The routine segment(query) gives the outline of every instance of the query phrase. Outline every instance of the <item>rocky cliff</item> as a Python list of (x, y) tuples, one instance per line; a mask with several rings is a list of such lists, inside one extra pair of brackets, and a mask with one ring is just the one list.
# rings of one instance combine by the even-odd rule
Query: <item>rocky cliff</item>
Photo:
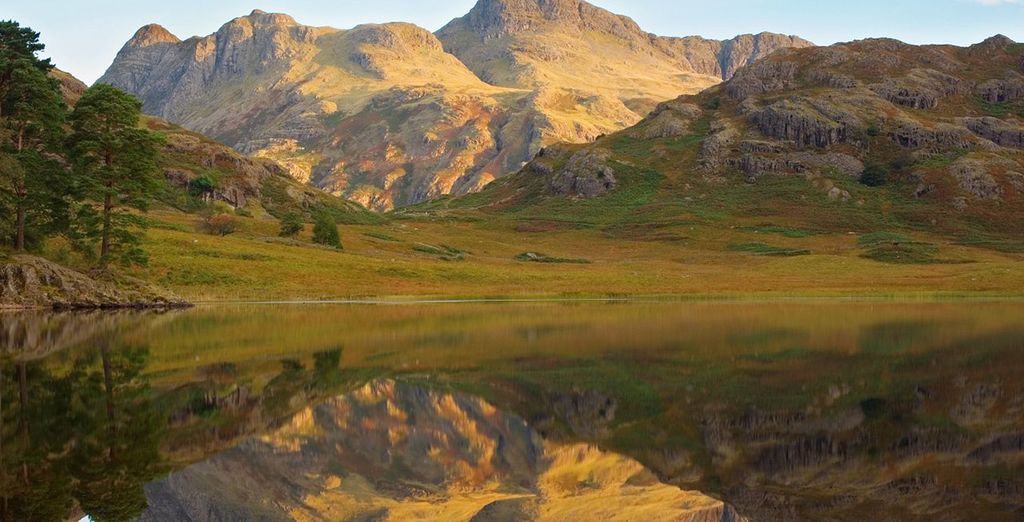
[[(472, 193), (497, 178), (518, 169), (544, 145), (556, 141), (586, 141), (635, 123), (659, 101), (712, 85), (739, 65), (785, 45), (807, 45), (801, 40), (763, 36), (736, 39), (736, 44), (695, 39), (660, 39), (642, 32), (633, 22), (584, 3), (483, 0), (466, 18), (454, 21), (436, 35), (409, 24), (366, 25), (347, 30), (303, 26), (288, 16), (257, 11), (223, 25), (215, 34), (181, 40), (157, 24), (143, 27), (122, 49), (100, 82), (112, 84), (140, 97), (147, 112), (224, 142), (242, 153), (274, 159), (286, 167), (293, 177), (379, 210), (453, 194)], [(512, 68), (508, 79), (499, 71)]]
[[(584, 147), (551, 146), (518, 175), (489, 188), (492, 198), (476, 198), (499, 210), (531, 200), (540, 206), (553, 196), (591, 199), (622, 192), (619, 198), (609, 196), (609, 204), (620, 205), (631, 191), (646, 190), (652, 180), (659, 191), (629, 204), (657, 201), (675, 206), (682, 215), (703, 215), (710, 204), (732, 216), (755, 215), (770, 219), (795, 219), (816, 230), (849, 230), (855, 227), (916, 227), (969, 239), (1002, 234), (1019, 241), (1020, 233), (1015, 224), (1024, 214), (1024, 99), (1019, 88), (1024, 77), (1024, 46), (999, 35), (971, 47), (915, 46), (888, 39), (867, 40), (818, 48), (783, 49), (737, 72), (730, 81), (701, 93), (662, 104), (638, 125)], [(565, 188), (567, 176), (581, 189)], [(637, 171), (651, 173), (638, 179)]]

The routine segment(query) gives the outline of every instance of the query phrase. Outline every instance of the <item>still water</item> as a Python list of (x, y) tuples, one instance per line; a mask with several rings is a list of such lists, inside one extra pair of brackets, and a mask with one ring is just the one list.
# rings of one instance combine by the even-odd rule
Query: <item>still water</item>
[(1024, 302), (908, 303), (822, 302), (775, 303), (473, 303), (378, 305), (266, 305), (205, 307), (177, 312), (12, 313), (0, 315), (0, 519), (7, 521), (97, 520), (196, 521), (273, 520), (568, 520), (715, 521), (766, 520), (1024, 520)]

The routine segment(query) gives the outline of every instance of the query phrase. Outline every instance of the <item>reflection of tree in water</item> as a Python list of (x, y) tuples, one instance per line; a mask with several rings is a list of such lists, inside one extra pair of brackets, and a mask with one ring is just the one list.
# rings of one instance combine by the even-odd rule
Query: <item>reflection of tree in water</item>
[[(75, 503), (94, 520), (127, 520), (145, 510), (144, 485), (159, 474), (158, 442), (162, 421), (147, 395), (149, 387), (138, 377), (149, 355), (147, 347), (115, 345), (111, 342), (101, 342), (101, 348), (68, 355), (56, 364), (47, 365), (37, 361), (5, 361), (0, 368), (0, 398), (3, 408), (0, 414), (0, 459), (0, 478), (3, 482), (3, 503), (0, 507), (0, 519), (24, 521), (65, 519)], [(9, 397), (18, 397), (16, 404)]]
[(67, 440), (66, 426), (58, 420), (67, 403), (66, 387), (61, 386), (37, 363), (5, 360), (0, 366), (0, 488), (3, 497), (0, 506), (0, 519), (7, 521), (63, 520), (72, 504), (68, 468), (64, 445)]

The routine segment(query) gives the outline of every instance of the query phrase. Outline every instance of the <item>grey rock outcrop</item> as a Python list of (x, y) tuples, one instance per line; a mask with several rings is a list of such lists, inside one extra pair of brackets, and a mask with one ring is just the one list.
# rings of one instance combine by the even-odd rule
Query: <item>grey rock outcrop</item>
[(788, 89), (796, 86), (799, 67), (796, 62), (782, 59), (767, 59), (755, 63), (751, 66), (740, 70), (726, 87), (726, 93), (731, 97), (737, 100), (744, 100), (752, 96)]
[(869, 87), (875, 93), (894, 104), (916, 109), (933, 109), (938, 107), (940, 100), (949, 96), (960, 94), (969, 91), (970, 85), (962, 79), (942, 72), (930, 69), (915, 69), (906, 76), (898, 79), (888, 79), (880, 83), (874, 84)]
[(969, 130), (977, 135), (1003, 147), (1018, 148), (1024, 148), (1024, 127), (1019, 126), (994, 117), (985, 117), (981, 118), (966, 118), (963, 120), (965, 125)]
[(890, 137), (900, 146), (906, 148), (929, 148), (948, 149), (952, 148), (961, 149), (970, 147), (973, 142), (971, 135), (965, 128), (945, 123), (941, 123), (930, 127), (926, 127), (917, 121), (909, 119), (900, 119), (893, 123), (893, 129)]
[(776, 102), (752, 114), (751, 120), (764, 135), (771, 137), (794, 142), (798, 145), (824, 148), (847, 140), (850, 134), (850, 126), (848, 121), (837, 121), (823, 112), (822, 107), (817, 101), (802, 99), (793, 99)]
[(612, 153), (605, 149), (591, 149), (587, 148), (573, 155), (551, 180), (551, 188), (557, 194), (570, 195), (585, 198), (596, 197), (614, 189), (618, 183), (612, 168), (608, 163)]
[(972, 159), (962, 158), (951, 165), (950, 174), (956, 179), (963, 190), (980, 199), (997, 199), (1005, 192), (989, 171), (984, 162)]
[(977, 95), (989, 103), (999, 103), (1012, 102), (1024, 99), (1024, 78), (1010, 78), (1012, 79), (991, 80), (980, 84), (977, 88)]

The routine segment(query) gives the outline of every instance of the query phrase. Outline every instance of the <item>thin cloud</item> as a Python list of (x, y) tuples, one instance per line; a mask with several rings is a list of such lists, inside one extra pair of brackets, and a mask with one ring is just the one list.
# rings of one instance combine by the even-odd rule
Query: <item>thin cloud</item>
[(974, 0), (974, 2), (980, 4), (984, 6), (992, 6), (1015, 5), (1021, 5), (1023, 0)]

